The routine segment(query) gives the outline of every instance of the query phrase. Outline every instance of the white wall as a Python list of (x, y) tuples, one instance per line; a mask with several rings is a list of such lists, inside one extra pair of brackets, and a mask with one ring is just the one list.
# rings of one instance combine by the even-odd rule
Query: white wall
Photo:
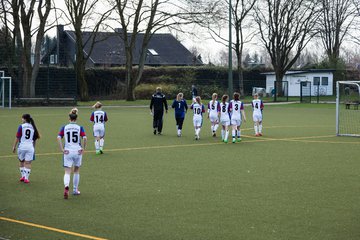
[[(333, 73), (331, 72), (321, 72), (315, 73), (311, 72), (309, 73), (293, 74), (289, 75), (285, 75), (283, 79), (284, 81), (288, 81), (289, 95), (290, 96), (300, 96), (300, 82), (303, 81), (310, 81), (311, 83), (312, 92), (312, 96), (316, 96), (317, 94), (317, 90), (318, 86), (314, 86), (314, 77), (316, 77), (320, 78), (320, 95), (333, 95)], [(271, 91), (274, 87), (275, 75), (273, 74), (269, 74), (267, 75), (266, 76), (266, 93), (267, 93), (271, 95)], [(327, 85), (323, 85), (324, 81), (323, 80), (324, 76), (328, 78), (328, 83)]]

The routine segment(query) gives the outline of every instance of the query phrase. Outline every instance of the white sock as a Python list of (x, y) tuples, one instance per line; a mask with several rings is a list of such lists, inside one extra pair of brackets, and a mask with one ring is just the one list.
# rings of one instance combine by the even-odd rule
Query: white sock
[(24, 166), (25, 178), (25, 179), (29, 179), (29, 176), (31, 172), (31, 169), (29, 169), (25, 167)]
[(241, 136), (241, 130), (237, 130), (237, 137), (240, 138)]
[(258, 129), (257, 125), (254, 125), (254, 129), (256, 134), (258, 134)]
[(225, 134), (225, 132), (222, 128), (221, 132), (222, 140), (224, 140)]
[(25, 177), (25, 168), (23, 167), (18, 168), (20, 169), (21, 177)]
[(262, 124), (260, 124), (259, 127), (259, 132), (262, 133)]
[(227, 129), (225, 132), (225, 140), (229, 139), (228, 138), (229, 132)]
[(99, 150), (100, 146), (99, 141), (97, 140), (95, 140), (95, 149), (98, 150)]
[(80, 174), (78, 173), (74, 173), (73, 176), (73, 189), (74, 191), (78, 190), (78, 187), (80, 179)]
[(70, 174), (65, 173), (64, 176), (64, 186), (67, 187), (69, 186), (70, 182)]
[(236, 130), (233, 129), (232, 132), (232, 138), (235, 138), (236, 136)]
[(214, 132), (214, 127), (215, 126), (211, 125), (211, 132)]
[(197, 131), (197, 135), (199, 136), (201, 129), (202, 128), (198, 128)]
[(220, 124), (215, 124), (214, 129), (215, 133), (216, 132), (219, 125)]
[(99, 142), (100, 146), (100, 149), (102, 149), (104, 145), (104, 140), (102, 137)]

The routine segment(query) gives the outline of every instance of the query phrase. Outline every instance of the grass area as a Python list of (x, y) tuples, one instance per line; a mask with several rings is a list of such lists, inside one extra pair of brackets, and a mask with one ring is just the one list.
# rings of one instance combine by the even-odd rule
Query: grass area
[[(108, 239), (236, 239), (259, 240), (286, 239), (351, 240), (360, 239), (359, 170), (358, 150), (360, 145), (359, 138), (335, 137), (335, 108), (333, 104), (293, 104), (271, 106), (265, 104), (264, 117), (264, 137), (254, 138), (250, 107), (245, 107), (248, 120), (243, 126), (243, 142), (234, 144), (224, 144), (217, 138), (211, 137), (209, 122), (205, 118), (200, 140), (195, 142), (192, 124), (192, 114), (188, 113), (185, 119), (183, 137), (176, 137), (175, 121), (172, 109), (164, 118), (164, 130), (162, 136), (152, 135), (152, 118), (147, 108), (137, 107), (105, 108), (110, 118), (106, 128), (105, 155), (95, 155), (92, 135), (92, 124), (88, 121), (92, 108), (80, 108), (80, 117), (78, 123), (84, 126), (89, 139), (89, 145), (83, 161), (80, 185), (81, 195), (63, 200), (63, 180), (62, 157), (58, 149), (56, 138), (60, 126), (67, 122), (69, 108), (28, 108), (0, 109), (1, 144), (0, 149), (0, 216), (59, 229), (66, 231), (61, 233), (11, 222), (0, 219), (0, 238), (11, 239), (86, 239), (69, 235), (73, 232)], [(11, 154), (11, 147), (22, 113), (32, 114), (42, 134), (36, 148), (37, 159), (34, 163), (29, 186), (18, 182), (19, 173), (15, 154)]]

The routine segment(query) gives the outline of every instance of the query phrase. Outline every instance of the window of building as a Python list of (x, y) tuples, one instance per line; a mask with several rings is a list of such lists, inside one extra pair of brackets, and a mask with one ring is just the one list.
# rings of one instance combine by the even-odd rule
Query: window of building
[(326, 86), (328, 85), (328, 77), (322, 77), (321, 81), (321, 85)]
[(153, 49), (148, 49), (149, 52), (154, 56), (158, 56), (159, 54)]
[(313, 77), (313, 85), (316, 86), (320, 85), (320, 77)]

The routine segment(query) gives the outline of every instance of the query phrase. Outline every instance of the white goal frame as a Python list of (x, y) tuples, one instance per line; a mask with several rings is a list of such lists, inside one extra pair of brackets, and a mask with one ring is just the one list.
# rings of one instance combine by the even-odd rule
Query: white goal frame
[[(360, 137), (360, 134), (345, 134), (338, 132), (340, 131), (339, 126), (340, 120), (339, 122), (340, 115), (339, 117), (340, 111), (340, 84), (345, 84), (350, 85), (357, 86), (359, 91), (359, 100), (360, 98), (360, 81), (337, 81), (336, 84), (336, 135), (339, 136), (345, 136)], [(360, 111), (359, 109), (358, 111)]]
[(1, 86), (1, 90), (0, 94), (2, 102), (1, 108), (5, 108), (5, 81), (8, 80), (9, 82), (9, 107), (7, 108), (11, 109), (11, 101), (12, 97), (11, 93), (12, 87), (12, 78), (10, 77), (5, 77), (5, 73), (4, 71), (0, 71)]

